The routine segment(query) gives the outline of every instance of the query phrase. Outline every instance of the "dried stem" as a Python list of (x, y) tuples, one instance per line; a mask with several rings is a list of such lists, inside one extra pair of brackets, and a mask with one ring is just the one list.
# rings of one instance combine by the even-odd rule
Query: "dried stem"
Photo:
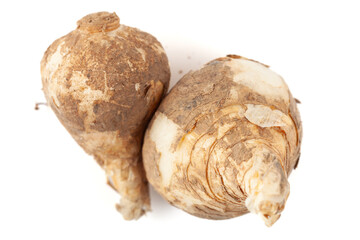
[(121, 159), (119, 160), (114, 160), (105, 166), (105, 169), (108, 176), (114, 189), (121, 195), (121, 199), (120, 203), (116, 205), (117, 210), (123, 215), (124, 219), (129, 220), (137, 219), (142, 216), (145, 212), (150, 210), (150, 202), (148, 188), (144, 170), (141, 162), (130, 159)]

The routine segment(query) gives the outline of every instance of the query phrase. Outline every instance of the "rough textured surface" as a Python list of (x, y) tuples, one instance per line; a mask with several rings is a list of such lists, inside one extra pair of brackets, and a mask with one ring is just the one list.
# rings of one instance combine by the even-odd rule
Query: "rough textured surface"
[(273, 224), (279, 217), (289, 193), (287, 178), (299, 158), (302, 133), (300, 117), (295, 102), (282, 78), (263, 64), (234, 55), (211, 61), (199, 70), (188, 73), (178, 82), (162, 102), (149, 125), (144, 138), (143, 153), (144, 165), (148, 180), (162, 196), (172, 204), (196, 216), (213, 219), (225, 219), (241, 215), (251, 211), (260, 214), (267, 225)]
[(111, 182), (115, 188), (122, 196), (122, 201), (117, 207), (126, 219), (132, 219), (140, 217), (149, 207), (149, 200), (147, 183), (142, 165), (140, 153), (143, 135), (146, 125), (168, 88), (170, 73), (167, 57), (160, 43), (151, 35), (134, 28), (120, 25), (119, 18), (115, 13), (100, 12), (88, 15), (78, 21), (77, 29), (58, 39), (47, 49), (41, 62), (41, 69), (43, 88), (47, 101), (61, 122), (85, 151), (93, 156), (105, 170)]

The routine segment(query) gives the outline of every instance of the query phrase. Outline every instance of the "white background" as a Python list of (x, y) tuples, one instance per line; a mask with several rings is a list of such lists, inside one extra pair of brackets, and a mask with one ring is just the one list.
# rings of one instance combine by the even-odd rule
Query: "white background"
[[(359, 115), (360, 65), (360, 8), (357, 1), (190, 1), (75, 1), (3, 1), (0, 5), (0, 107), (0, 239), (196, 239), (305, 239), (326, 238), (359, 239), (360, 199), (359, 195), (360, 145)], [(45, 102), (41, 87), (39, 64), (45, 50), (54, 40), (76, 28), (76, 20), (87, 14), (99, 11), (115, 11), (123, 24), (136, 27), (153, 34), (164, 46), (170, 61), (172, 73), (172, 85), (184, 74), (191, 69), (195, 69), (214, 58), (232, 54), (237, 54), (263, 62), (283, 76), (295, 97), (301, 100), (300, 110), (303, 122), (304, 134), (301, 159), (298, 167), (290, 177), (291, 193), (281, 218), (273, 227), (267, 228), (257, 216), (249, 214), (231, 220), (215, 221), (196, 218), (167, 204), (151, 189), (153, 211), (137, 221), (125, 222), (113, 206), (120, 197), (105, 184), (105, 174), (92, 158), (84, 153), (58, 121), (50, 108), (41, 105), (39, 111), (34, 110), (35, 102)]]

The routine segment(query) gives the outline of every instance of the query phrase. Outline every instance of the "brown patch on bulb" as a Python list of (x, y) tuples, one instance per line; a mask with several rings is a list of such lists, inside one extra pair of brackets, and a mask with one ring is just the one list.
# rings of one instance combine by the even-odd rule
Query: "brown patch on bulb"
[(85, 129), (85, 124), (84, 122), (87, 115), (87, 113), (83, 112), (79, 109), (78, 105), (81, 101), (75, 98), (71, 95), (58, 95), (57, 99), (59, 100), (60, 106), (56, 106), (55, 101), (50, 102), (50, 105), (55, 112), (57, 116), (59, 119), (67, 124), (71, 125), (71, 128), (68, 130), (72, 132), (80, 131), (84, 131)]

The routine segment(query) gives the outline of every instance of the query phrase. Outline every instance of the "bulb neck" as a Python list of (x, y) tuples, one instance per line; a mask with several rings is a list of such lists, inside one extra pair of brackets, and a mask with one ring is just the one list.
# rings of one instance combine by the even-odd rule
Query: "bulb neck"
[(77, 22), (78, 27), (77, 29), (91, 33), (108, 32), (112, 31), (116, 29), (120, 26), (120, 20), (116, 13), (103, 12), (100, 12), (96, 13), (90, 14), (84, 17)]
[(246, 162), (247, 170), (242, 182), (242, 186), (247, 196), (245, 203), (249, 211), (259, 215), (264, 221), (267, 226), (273, 225), (279, 218), (283, 210), (290, 191), (289, 184), (287, 180), (287, 176), (282, 167), (279, 157), (266, 147), (257, 147), (251, 159)]

